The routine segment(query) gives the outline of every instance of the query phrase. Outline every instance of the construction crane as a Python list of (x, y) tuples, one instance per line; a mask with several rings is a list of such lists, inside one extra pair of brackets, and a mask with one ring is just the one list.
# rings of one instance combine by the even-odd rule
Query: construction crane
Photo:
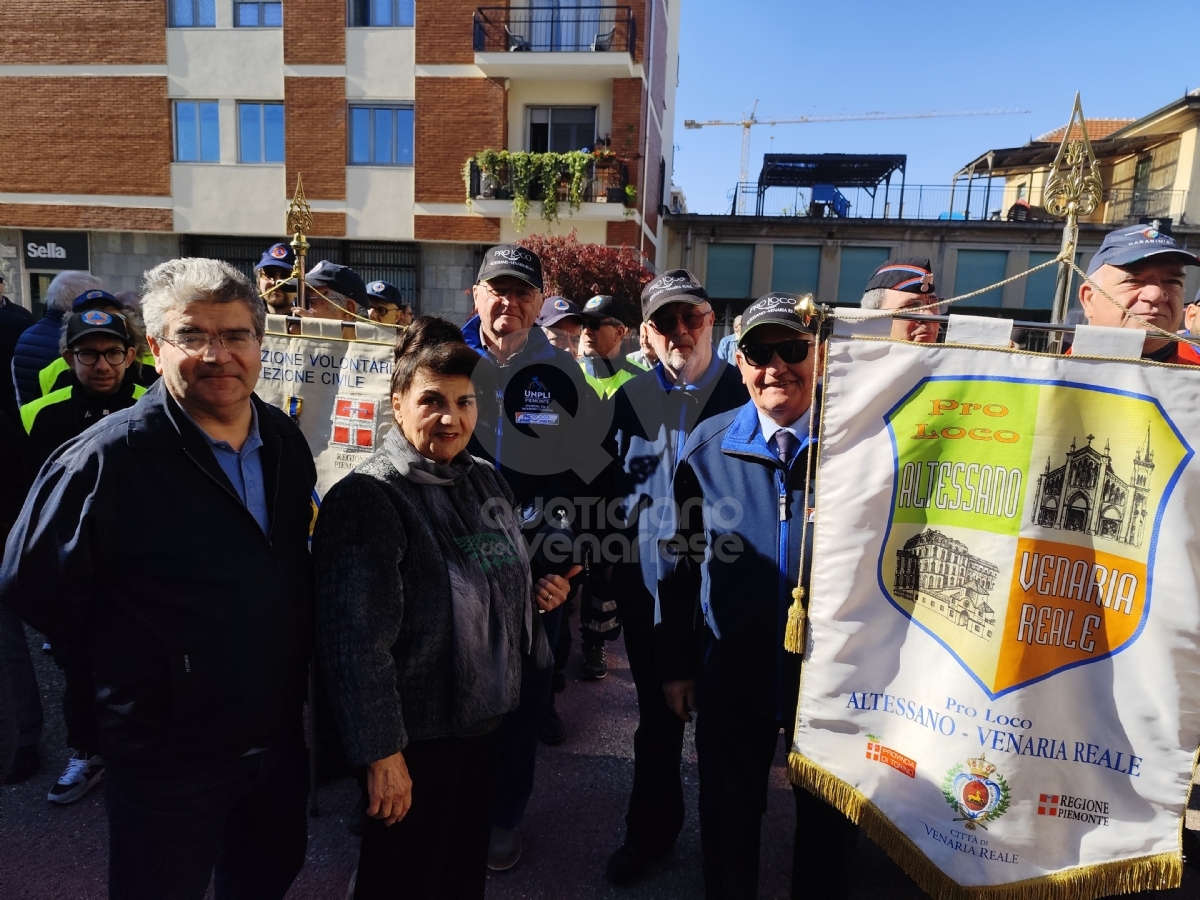
[[(932, 111), (901, 113), (873, 112), (847, 114), (804, 116), (758, 120), (756, 113), (758, 102), (756, 98), (748, 117), (738, 121), (722, 121), (718, 120), (700, 121), (689, 119), (684, 121), (684, 128), (696, 130), (712, 126), (740, 126), (743, 130), (739, 184), (748, 183), (749, 174), (751, 130), (756, 125), (798, 124), (832, 122), (913, 119), (1016, 114), (1026, 114), (1032, 111), (1020, 109), (1003, 109), (969, 110), (944, 112)], [(738, 213), (744, 212), (744, 198), (738, 193)]]

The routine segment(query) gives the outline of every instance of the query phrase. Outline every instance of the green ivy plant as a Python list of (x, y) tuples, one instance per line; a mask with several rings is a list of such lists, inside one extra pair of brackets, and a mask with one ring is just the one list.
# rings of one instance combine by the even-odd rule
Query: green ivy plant
[(463, 168), (463, 175), (467, 208), (472, 206), (471, 178), (472, 164), (482, 173), (494, 176), (512, 190), (512, 220), (519, 231), (524, 227), (528, 217), (531, 190), (536, 186), (541, 188), (540, 215), (546, 222), (557, 221), (559, 213), (559, 187), (564, 181), (567, 186), (567, 200), (571, 213), (578, 210), (585, 194), (590, 174), (590, 168), (596, 157), (592, 154), (580, 151), (539, 153), (484, 150), (467, 159)]

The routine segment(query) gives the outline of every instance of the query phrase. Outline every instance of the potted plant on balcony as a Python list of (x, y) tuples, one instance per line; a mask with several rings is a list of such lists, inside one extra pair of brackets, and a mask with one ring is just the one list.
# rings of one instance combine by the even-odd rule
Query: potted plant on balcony
[(635, 186), (631, 184), (625, 186), (623, 192), (623, 198), (626, 208), (631, 209), (636, 208), (637, 202), (637, 190)]

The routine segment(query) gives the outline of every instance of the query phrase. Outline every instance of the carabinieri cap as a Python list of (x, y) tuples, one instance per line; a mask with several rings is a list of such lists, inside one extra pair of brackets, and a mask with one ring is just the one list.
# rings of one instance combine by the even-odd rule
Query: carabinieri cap
[(936, 290), (930, 260), (926, 258), (902, 258), (887, 260), (875, 271), (863, 290), (888, 289), (922, 295), (936, 296)]

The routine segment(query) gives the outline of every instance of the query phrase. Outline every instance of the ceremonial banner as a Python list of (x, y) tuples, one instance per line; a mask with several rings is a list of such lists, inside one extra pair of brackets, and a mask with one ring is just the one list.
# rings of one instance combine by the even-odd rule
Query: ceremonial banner
[(299, 425), (307, 439), (317, 466), (317, 501), (333, 484), (372, 454), (393, 424), (390, 397), (393, 351), (393, 343), (295, 336), (267, 333), (262, 344), (262, 370), (256, 390), (261, 399), (287, 412)]
[(821, 429), (808, 642), (791, 768), (792, 777), (847, 813), (935, 898), (1089, 898), (1179, 884), (1181, 823), (1200, 733), (1200, 551), (1194, 529), (1200, 518), (1200, 483), (1193, 449), (1200, 445), (1200, 369), (1138, 362), (1052, 356), (960, 346), (835, 337), (830, 341)]

